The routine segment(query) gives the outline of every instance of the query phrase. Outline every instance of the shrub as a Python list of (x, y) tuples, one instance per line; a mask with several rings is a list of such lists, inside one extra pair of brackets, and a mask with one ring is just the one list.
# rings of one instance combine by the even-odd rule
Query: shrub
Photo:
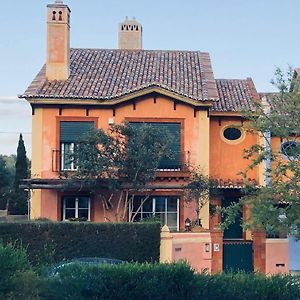
[(146, 262), (154, 262), (159, 260), (160, 234), (160, 223), (104, 223), (72, 222), (68, 223), (50, 222), (32, 222), (30, 223), (0, 223), (0, 242), (7, 243), (18, 241), (27, 248), (29, 260), (36, 265), (47, 263), (58, 262), (62, 260), (88, 256), (97, 257), (117, 258), (125, 261)]
[(300, 299), (300, 286), (293, 284), (294, 280), (292, 276), (277, 275), (268, 277), (262, 274), (257, 274), (235, 273), (233, 274), (227, 273), (225, 274), (218, 274), (209, 276), (201, 274), (196, 275), (197, 279), (197, 299), (207, 299), (214, 300), (212, 299), (249, 300), (257, 299), (262, 300), (289, 300)]
[(29, 262), (27, 258), (27, 254), (25, 249), (19, 246), (13, 244), (9, 244), (5, 245), (0, 244), (0, 299), (37, 299), (38, 289), (38, 285), (39, 281), (38, 278), (32, 270)]
[(192, 299), (193, 287), (195, 281), (193, 272), (188, 265), (183, 263), (166, 265), (160, 264), (134, 264), (112, 265), (88, 266), (76, 265), (65, 267), (60, 273), (59, 277), (49, 279), (47, 288), (43, 293), (44, 298), (57, 299), (74, 299), (125, 300), (123, 299), (137, 300), (141, 299), (145, 300), (149, 299), (153, 300)]
[(23, 272), (29, 269), (30, 265), (27, 257), (26, 252), (23, 248), (15, 246), (16, 245), (10, 244), (5, 245), (0, 244), (0, 295), (4, 295), (12, 289), (13, 282), (15, 277), (18, 273)]
[(41, 280), (35, 272), (31, 270), (26, 270), (28, 271), (21, 272), (16, 274), (13, 281), (13, 288), (8, 294), (6, 299), (11, 299), (18, 300), (16, 299), (25, 300), (23, 299), (29, 300), (33, 300), (40, 299), (39, 295), (41, 287)]

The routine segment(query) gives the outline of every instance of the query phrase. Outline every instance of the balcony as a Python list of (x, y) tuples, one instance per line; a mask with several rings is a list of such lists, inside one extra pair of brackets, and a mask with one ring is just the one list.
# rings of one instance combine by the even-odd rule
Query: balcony
[[(72, 154), (74, 153), (74, 149), (70, 148), (67, 152), (62, 150), (52, 150), (52, 172), (76, 171), (76, 162), (72, 158)], [(190, 155), (189, 151), (181, 153), (181, 160), (176, 164), (167, 164), (166, 167), (161, 167), (157, 170), (158, 172), (158, 177), (164, 178), (167, 177), (174, 177), (174, 173), (187, 173), (189, 168)]]

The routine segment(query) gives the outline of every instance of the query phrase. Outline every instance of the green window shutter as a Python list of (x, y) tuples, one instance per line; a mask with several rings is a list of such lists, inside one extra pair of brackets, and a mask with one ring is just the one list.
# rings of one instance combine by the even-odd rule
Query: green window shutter
[(146, 122), (140, 123), (136, 122), (132, 122), (129, 124), (136, 125), (149, 124), (158, 130), (162, 132), (169, 132), (172, 137), (172, 142), (170, 146), (171, 153), (171, 157), (162, 157), (158, 167), (160, 169), (179, 169), (181, 166), (181, 124), (179, 123), (170, 123), (150, 122)]
[(80, 136), (84, 135), (85, 134), (89, 131), (94, 128), (94, 122), (86, 122), (66, 121), (61, 121), (60, 124), (60, 142), (76, 142)]

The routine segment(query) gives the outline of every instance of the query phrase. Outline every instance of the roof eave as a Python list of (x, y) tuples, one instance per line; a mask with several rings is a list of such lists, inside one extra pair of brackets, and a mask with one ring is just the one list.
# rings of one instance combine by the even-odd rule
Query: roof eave
[(211, 107), (214, 101), (216, 101), (219, 99), (201, 99), (197, 100), (192, 98), (187, 95), (181, 95), (175, 92), (167, 90), (163, 88), (159, 87), (150, 87), (142, 90), (133, 92), (117, 97), (109, 99), (100, 99), (88, 97), (84, 98), (69, 97), (67, 98), (54, 96), (42, 96), (20, 95), (19, 98), (23, 98), (27, 100), (31, 104), (50, 104), (65, 105), (69, 104), (76, 105), (88, 105), (107, 106), (111, 106), (123, 103), (130, 100), (150, 94), (155, 93), (163, 95), (172, 98), (177, 101), (181, 102), (197, 107)]

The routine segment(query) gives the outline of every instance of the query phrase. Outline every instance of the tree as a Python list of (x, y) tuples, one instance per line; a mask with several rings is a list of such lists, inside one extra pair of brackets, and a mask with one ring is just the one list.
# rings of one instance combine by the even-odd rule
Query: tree
[(6, 163), (3, 157), (1, 155), (0, 158), (0, 179), (1, 177), (0, 184), (0, 209), (3, 210), (7, 208), (7, 201), (10, 189), (10, 176), (9, 171), (6, 165)]
[[(171, 158), (172, 154), (169, 149), (172, 138), (168, 132), (159, 131), (149, 124), (144, 123), (139, 126), (134, 126), (133, 124), (125, 123), (124, 124), (111, 126), (108, 133), (101, 129), (94, 130), (79, 139), (77, 145), (74, 155), (72, 159), (76, 162), (77, 170), (72, 177), (69, 185), (77, 184), (79, 179), (81, 184), (90, 189), (97, 190), (105, 189), (110, 192), (108, 197), (103, 196), (102, 199), (104, 211), (111, 209), (113, 205), (111, 200), (117, 194), (119, 194), (119, 200), (115, 209), (116, 213), (115, 217), (116, 221), (125, 220), (128, 206), (137, 192), (142, 193), (147, 191), (147, 195), (144, 199), (141, 205), (149, 198), (151, 191), (145, 185), (154, 179), (160, 161), (163, 156)], [(135, 220), (136, 214), (130, 215), (130, 221)]]
[[(259, 187), (248, 185), (245, 190), (244, 195), (240, 202), (240, 206), (245, 204), (250, 208), (251, 214), (251, 218), (247, 220), (245, 225), (254, 228), (263, 228), (269, 236), (285, 235), (288, 233), (299, 234), (300, 222), (300, 107), (300, 97), (299, 82), (297, 78), (293, 77), (293, 72), (290, 70), (286, 76), (282, 70), (277, 69), (273, 83), (278, 89), (278, 93), (271, 94), (261, 102), (255, 104), (255, 111), (245, 113), (245, 117), (251, 121), (250, 130), (258, 133), (264, 142), (252, 146), (251, 148), (245, 150), (245, 158), (252, 160), (244, 174), (247, 179), (247, 171), (257, 167), (263, 163), (266, 165), (265, 173), (266, 179), (266, 185)], [(275, 138), (282, 144), (279, 152), (274, 145)], [(240, 209), (237, 205), (235, 209)]]
[[(158, 129), (150, 124), (143, 123), (136, 127), (136, 124), (124, 123), (124, 124), (111, 126), (108, 133), (101, 129), (94, 130), (85, 136), (79, 139), (74, 156), (72, 158), (76, 163), (77, 169), (70, 181), (70, 185), (76, 185), (80, 182), (80, 189), (84, 186), (94, 191), (106, 189), (108, 193), (99, 193), (102, 197), (102, 204), (104, 213), (114, 207), (116, 221), (125, 221), (126, 218), (131, 222), (135, 220), (143, 205), (152, 194), (154, 187), (151, 185), (155, 179), (160, 163), (162, 159), (174, 159), (174, 154), (171, 149), (173, 138), (168, 130)], [(204, 204), (208, 201), (208, 192), (211, 185), (210, 181), (207, 176), (202, 175), (199, 169), (194, 169), (190, 168), (190, 180), (177, 188), (184, 191), (185, 200), (186, 204), (196, 200), (196, 213), (197, 219), (196, 224), (200, 224), (199, 215), (199, 211)], [(144, 196), (139, 206), (134, 213), (127, 214), (129, 205), (137, 194), (143, 194)], [(117, 204), (113, 204), (112, 197), (119, 195)]]
[(16, 168), (14, 184), (14, 199), (10, 202), (9, 209), (10, 213), (12, 214), (23, 215), (27, 214), (27, 204), (28, 192), (23, 190), (20, 190), (19, 185), (21, 180), (23, 179), (27, 179), (29, 175), (28, 162), (28, 160), (26, 156), (26, 151), (23, 139), (22, 134), (20, 134), (19, 139), (17, 150), (17, 154), (15, 168)]

